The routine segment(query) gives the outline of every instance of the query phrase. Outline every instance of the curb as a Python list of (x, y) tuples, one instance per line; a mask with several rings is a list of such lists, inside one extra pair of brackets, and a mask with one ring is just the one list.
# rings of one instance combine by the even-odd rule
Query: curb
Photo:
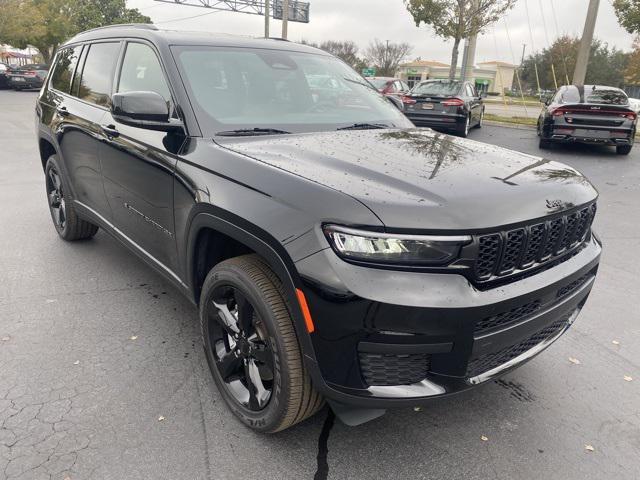
[(494, 121), (485, 119), (483, 121), (484, 125), (505, 127), (514, 129), (527, 130), (536, 130), (536, 127), (532, 125), (528, 125), (512, 123)]

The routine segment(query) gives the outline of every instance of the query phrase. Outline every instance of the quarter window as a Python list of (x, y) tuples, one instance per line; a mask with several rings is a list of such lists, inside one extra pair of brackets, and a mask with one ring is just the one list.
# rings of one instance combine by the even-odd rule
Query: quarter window
[(58, 58), (51, 77), (51, 84), (53, 88), (64, 93), (70, 93), (71, 83), (80, 54), (81, 54), (82, 46), (78, 46), (76, 47), (66, 48), (58, 53)]
[(87, 55), (81, 77), (78, 94), (79, 98), (101, 106), (109, 106), (110, 102), (111, 82), (113, 69), (117, 58), (120, 45), (119, 43), (98, 43), (91, 46)]

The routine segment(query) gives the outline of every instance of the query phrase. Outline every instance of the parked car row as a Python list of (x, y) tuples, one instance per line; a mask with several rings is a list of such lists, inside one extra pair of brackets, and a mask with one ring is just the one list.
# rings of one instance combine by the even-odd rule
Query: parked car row
[(0, 63), (0, 88), (12, 88), (16, 90), (33, 89), (37, 89), (41, 88), (47, 76), (49, 70), (49, 66), (45, 64), (29, 64), (17, 67), (12, 67), (4, 63)]
[[(543, 106), (537, 124), (540, 149), (547, 149), (554, 143), (581, 143), (614, 146), (619, 155), (629, 155), (634, 143), (639, 106), (619, 88), (595, 85), (564, 85), (553, 94), (541, 96)], [(482, 96), (471, 82), (439, 79), (422, 81), (406, 92), (398, 89), (404, 84), (399, 79), (380, 77), (368, 79), (373, 86), (396, 104), (415, 125), (454, 133), (462, 137), (467, 137), (471, 128), (481, 128), (483, 121), (485, 109)]]

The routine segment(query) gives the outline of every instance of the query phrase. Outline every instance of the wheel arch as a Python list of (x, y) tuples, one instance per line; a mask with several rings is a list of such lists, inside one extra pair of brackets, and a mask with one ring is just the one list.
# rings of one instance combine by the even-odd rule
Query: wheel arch
[(41, 137), (39, 139), (39, 150), (42, 167), (44, 172), (47, 161), (52, 155), (56, 155), (58, 154), (57, 150), (51, 141), (45, 138)]
[(235, 215), (210, 205), (195, 207), (191, 215), (186, 243), (186, 266), (185, 270), (195, 303), (199, 304), (202, 284), (209, 271), (219, 262), (243, 254), (254, 253), (260, 256), (270, 267), (282, 283), (285, 299), (289, 305), (297, 334), (304, 355), (315, 362), (315, 358), (311, 341), (297, 294), (298, 289), (302, 290), (302, 282), (290, 257), (282, 245), (270, 234), (259, 227)]

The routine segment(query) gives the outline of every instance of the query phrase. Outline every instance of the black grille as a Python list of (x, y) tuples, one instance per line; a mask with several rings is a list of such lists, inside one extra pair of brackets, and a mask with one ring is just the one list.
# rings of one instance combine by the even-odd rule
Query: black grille
[(571, 294), (589, 280), (593, 275), (592, 273), (589, 273), (577, 279), (565, 286), (558, 290), (557, 294), (557, 298), (559, 299)]
[(493, 235), (488, 235), (480, 237), (479, 242), (479, 250), (476, 265), (476, 273), (479, 279), (492, 276), (499, 254), (501, 241), (500, 239), (500, 235), (495, 234)]
[(475, 336), (516, 323), (534, 313), (540, 309), (542, 305), (541, 300), (536, 300), (504, 312), (481, 320), (476, 325), (474, 332)]
[(388, 354), (379, 354), (364, 352), (359, 352), (361, 372), (366, 385), (373, 386), (407, 385), (419, 382), (426, 377), (430, 367), (430, 355), (426, 354), (408, 354), (404, 355)]
[(467, 377), (474, 377), (500, 366), (533, 348), (556, 334), (564, 327), (565, 327), (572, 312), (569, 312), (560, 319), (546, 327), (527, 339), (521, 342), (494, 353), (487, 354), (474, 359), (469, 362), (467, 372)]
[(478, 253), (475, 262), (475, 278), (480, 281), (488, 281), (526, 270), (536, 268), (544, 264), (553, 265), (565, 260), (564, 255), (570, 251), (574, 251), (583, 244), (591, 226), (596, 210), (595, 204), (549, 221), (503, 232), (484, 235), (478, 237)]

